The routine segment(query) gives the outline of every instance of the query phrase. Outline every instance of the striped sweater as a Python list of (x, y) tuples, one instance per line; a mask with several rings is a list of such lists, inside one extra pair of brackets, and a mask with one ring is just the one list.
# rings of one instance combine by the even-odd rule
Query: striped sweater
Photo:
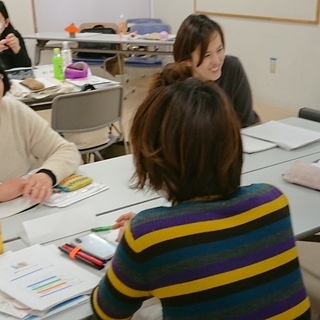
[(161, 300), (164, 319), (234, 319), (238, 320), (257, 319), (310, 319), (309, 302), (302, 280), (291, 224), (287, 199), (279, 190), (272, 186), (264, 184), (255, 184), (247, 187), (241, 187), (229, 200), (199, 201), (184, 202), (172, 207), (158, 207), (141, 212), (133, 218), (122, 239), (106, 275), (92, 294), (92, 305), (95, 316), (99, 319), (129, 319), (145, 299), (154, 296)]

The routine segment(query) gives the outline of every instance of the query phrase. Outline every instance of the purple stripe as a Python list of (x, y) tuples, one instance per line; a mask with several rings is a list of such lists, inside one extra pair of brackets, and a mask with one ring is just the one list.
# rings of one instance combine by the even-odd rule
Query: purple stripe
[[(178, 212), (170, 217), (166, 217), (162, 220), (157, 217), (159, 220), (156, 221), (152, 220), (145, 223), (141, 223), (132, 230), (133, 236), (136, 239), (143, 235), (153, 231), (161, 230), (175, 226), (183, 225), (198, 222), (203, 222), (205, 221), (222, 219), (240, 214), (245, 211), (255, 208), (263, 204), (273, 201), (278, 198), (281, 194), (278, 189), (273, 188), (270, 191), (259, 196), (254, 196), (253, 198), (249, 198), (240, 202), (238, 201), (231, 206), (229, 205), (225, 205), (221, 200), (221, 207), (214, 208), (210, 209), (215, 211), (204, 211), (200, 212), (184, 213), (185, 207), (182, 203), (182, 206), (181, 204)], [(157, 213), (151, 213), (150, 215), (154, 214), (156, 217)], [(182, 216), (176, 215), (181, 213)], [(229, 203), (233, 200), (227, 201)], [(178, 208), (179, 206), (172, 209)]]
[(181, 283), (214, 275), (238, 269), (258, 262), (263, 261), (271, 257), (275, 256), (288, 250), (294, 247), (294, 243), (292, 238), (260, 251), (256, 251), (248, 255), (243, 256), (233, 259), (220, 262), (213, 264), (202, 266), (196, 269), (195, 268), (184, 271), (179, 270), (179, 272), (162, 277), (151, 282), (151, 287), (154, 288), (170, 285), (177, 283)]
[[(232, 320), (237, 320), (258, 319), (266, 319), (275, 316), (292, 308), (302, 302), (306, 297), (306, 293), (304, 288), (303, 288), (293, 295), (283, 300), (273, 304), (272, 306), (268, 306), (264, 308), (250, 314), (247, 313), (243, 316), (235, 318)], [(299, 317), (298, 313), (296, 316)], [(254, 300), (253, 303), (254, 305)]]

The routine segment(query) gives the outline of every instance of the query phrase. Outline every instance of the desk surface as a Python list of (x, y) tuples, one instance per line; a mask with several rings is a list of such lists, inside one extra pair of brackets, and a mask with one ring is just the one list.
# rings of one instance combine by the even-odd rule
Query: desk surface
[[(291, 217), (294, 233), (297, 238), (301, 238), (315, 233), (320, 231), (320, 216), (319, 212), (320, 202), (320, 196), (319, 191), (314, 190), (304, 187), (285, 182), (282, 177), (282, 176), (291, 166), (295, 159), (287, 162), (276, 165), (252, 172), (246, 173), (242, 175), (241, 180), (242, 185), (248, 185), (254, 183), (267, 183), (277, 187), (288, 197), (291, 214)], [(320, 152), (300, 158), (300, 160), (310, 163), (320, 158)]]
[[(242, 173), (246, 173), (258, 170), (267, 167), (273, 166), (277, 164), (282, 163), (320, 152), (320, 142), (316, 142), (294, 150), (288, 151), (281, 149), (277, 147), (264, 151), (251, 154), (244, 154), (244, 161), (242, 171)], [(320, 132), (320, 123), (300, 118), (287, 118), (280, 121), (285, 123), (307, 129), (318, 131)]]
[(166, 46), (174, 44), (174, 38), (171, 38), (171, 40), (165, 41), (144, 39), (139, 37), (132, 38), (129, 36), (122, 36), (122, 37), (118, 34), (94, 34), (92, 35), (77, 33), (75, 38), (71, 38), (66, 32), (39, 32), (41, 33), (36, 33), (22, 36), (25, 39), (33, 39), (39, 41), (60, 41), (83, 42), (91, 42), (93, 43), (98, 42), (102, 42), (120, 44), (128, 44), (126, 43), (145, 46)]
[[(107, 215), (99, 216), (98, 219), (100, 225), (112, 224), (118, 216), (129, 211), (137, 212), (150, 208), (169, 204), (163, 199), (157, 199), (151, 201), (129, 207), (129, 208), (117, 210)], [(90, 304), (86, 303), (79, 306), (74, 307), (65, 311), (52, 316), (47, 319), (49, 320), (70, 320), (83, 319), (88, 316), (92, 315), (92, 310)], [(20, 240), (15, 240), (5, 244), (5, 252), (10, 250), (15, 251), (25, 248), (26, 244)], [(75, 238), (89, 233), (88, 231), (51, 242), (59, 246), (70, 241)], [(99, 271), (78, 261), (74, 261), (80, 266), (101, 277), (105, 274), (105, 269)]]
[(121, 54), (134, 54), (138, 51), (127, 48), (122, 48), (122, 45), (127, 44), (137, 46), (150, 46), (165, 47), (164, 50), (159, 50), (153, 51), (153, 54), (160, 55), (168, 55), (172, 54), (173, 50), (174, 39), (166, 41), (154, 40), (150, 40), (142, 39), (138, 37), (134, 38), (131, 38), (127, 36), (122, 37), (118, 34), (96, 34), (88, 36), (84, 34), (78, 33), (75, 38), (71, 38), (66, 32), (42, 32), (40, 33), (36, 33), (23, 36), (27, 41), (29, 39), (37, 41), (36, 46), (34, 63), (39, 65), (41, 51), (48, 49), (52, 50), (54, 48), (52, 46), (48, 46), (46, 42), (53, 41), (68, 41), (76, 43), (80, 42), (103, 43), (119, 44), (113, 49), (103, 49), (99, 50), (95, 49), (83, 49), (75, 48), (76, 51), (81, 52), (93, 52)]
[(137, 191), (130, 188), (130, 179), (134, 172), (134, 168), (131, 155), (124, 156), (102, 161), (80, 166), (78, 172), (93, 178), (96, 181), (109, 186), (109, 189), (73, 204), (65, 208), (60, 208), (43, 206), (29, 210), (25, 212), (3, 219), (2, 224), (3, 239), (6, 241), (17, 237), (18, 227), (22, 222), (42, 216), (56, 213), (69, 208), (78, 208), (86, 205), (90, 205), (97, 216), (108, 214), (119, 209), (128, 207), (160, 198), (159, 195), (150, 191)]

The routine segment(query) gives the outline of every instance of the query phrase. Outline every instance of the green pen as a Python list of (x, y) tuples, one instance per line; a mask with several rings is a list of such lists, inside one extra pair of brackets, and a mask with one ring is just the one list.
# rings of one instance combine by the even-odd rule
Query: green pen
[(91, 231), (96, 232), (104, 231), (108, 231), (112, 230), (112, 226), (100, 226), (102, 227), (91, 228)]

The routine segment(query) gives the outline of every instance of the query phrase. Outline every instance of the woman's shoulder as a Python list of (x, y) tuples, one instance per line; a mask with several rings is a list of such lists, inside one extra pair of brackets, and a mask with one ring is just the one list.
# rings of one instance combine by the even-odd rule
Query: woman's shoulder
[(30, 107), (18, 100), (17, 99), (6, 96), (2, 98), (1, 105), (0, 109), (1, 109), (7, 113), (13, 114), (19, 117), (23, 116), (24, 117), (32, 117), (37, 114), (30, 108)]
[(256, 183), (246, 186), (244, 186), (240, 188), (241, 192), (248, 194), (251, 194), (252, 196), (265, 197), (271, 200), (274, 200), (282, 196), (286, 197), (280, 189), (273, 185), (272, 185), (265, 183)]
[(238, 57), (230, 55), (226, 55), (225, 58), (224, 64), (226, 67), (233, 68), (242, 68), (242, 65)]

